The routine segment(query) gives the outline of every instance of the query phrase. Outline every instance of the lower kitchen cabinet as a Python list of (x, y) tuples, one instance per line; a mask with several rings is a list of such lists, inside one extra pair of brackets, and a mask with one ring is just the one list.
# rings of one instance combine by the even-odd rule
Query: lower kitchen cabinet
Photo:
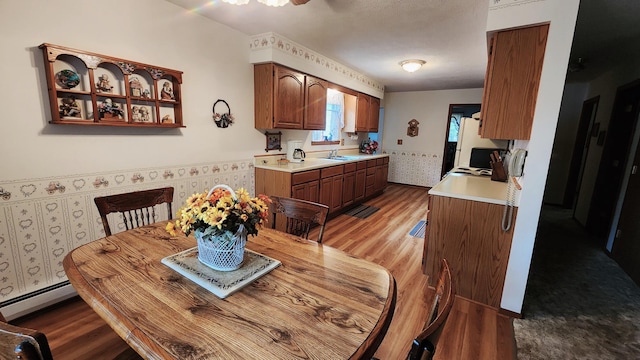
[(351, 205), (354, 203), (355, 193), (355, 179), (357, 166), (356, 163), (350, 163), (344, 165), (344, 170), (342, 192), (342, 207), (346, 207)]
[(320, 194), (320, 203), (329, 206), (329, 213), (333, 213), (341, 209), (342, 207), (343, 180), (344, 166), (340, 165), (321, 169)]
[[(423, 272), (429, 276), (430, 285), (434, 285), (440, 265), (440, 259), (445, 258), (449, 261), (457, 290), (457, 295), (497, 308), (500, 306), (513, 233), (513, 227), (508, 231), (503, 231), (501, 227), (504, 205), (460, 199), (451, 197), (430, 195), (429, 199), (428, 226), (425, 235), (425, 244), (423, 264)], [(515, 208), (514, 219), (517, 212)]]
[[(330, 214), (336, 214), (381, 193), (387, 185), (388, 165), (388, 157), (383, 157), (338, 165), (328, 166), (323, 168), (291, 173), (291, 172), (255, 167), (255, 189), (258, 194), (296, 198), (321, 203), (330, 207)], [(276, 228), (283, 229), (284, 221), (278, 218)]]

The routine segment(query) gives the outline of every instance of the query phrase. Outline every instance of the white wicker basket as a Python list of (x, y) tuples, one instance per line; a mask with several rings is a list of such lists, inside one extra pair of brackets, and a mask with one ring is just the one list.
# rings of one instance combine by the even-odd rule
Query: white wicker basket
[[(198, 248), (198, 257), (199, 261), (215, 270), (222, 271), (230, 271), (238, 269), (242, 264), (244, 256), (244, 251), (247, 239), (247, 230), (241, 225), (236, 234), (228, 233), (218, 236), (213, 235), (205, 237), (198, 233), (193, 233), (197, 240)], [(227, 185), (216, 185), (210, 191), (208, 195), (209, 197), (216, 188), (223, 188), (227, 190), (236, 198), (235, 192)]]

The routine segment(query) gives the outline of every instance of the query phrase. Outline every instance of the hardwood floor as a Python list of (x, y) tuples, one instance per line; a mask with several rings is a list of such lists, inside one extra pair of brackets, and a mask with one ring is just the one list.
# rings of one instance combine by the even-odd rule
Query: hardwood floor
[[(421, 270), (423, 239), (410, 236), (409, 232), (418, 221), (426, 217), (427, 203), (427, 189), (404, 185), (390, 184), (383, 195), (369, 201), (365, 204), (381, 208), (365, 220), (342, 214), (328, 221), (322, 243), (337, 248), (354, 255), (382, 265), (390, 270), (397, 282), (398, 297), (393, 319), (386, 336), (376, 354), (376, 358), (391, 360), (404, 358), (415, 335), (421, 330), (426, 315), (427, 279)], [(55, 359), (105, 359), (112, 358), (127, 349), (127, 345), (78, 297), (48, 309), (13, 321), (17, 325), (38, 329), (47, 335)], [(500, 359), (516, 359), (512, 321), (491, 308), (457, 297), (441, 338), (435, 359), (493, 360)]]

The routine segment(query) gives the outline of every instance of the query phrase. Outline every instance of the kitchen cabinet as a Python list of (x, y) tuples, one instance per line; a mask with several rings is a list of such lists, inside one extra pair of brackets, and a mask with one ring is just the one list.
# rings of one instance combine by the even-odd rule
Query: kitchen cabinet
[(182, 72), (104, 55), (69, 48), (45, 43), (39, 46), (43, 51), (51, 115), (50, 124), (116, 126), (158, 128), (176, 128), (183, 127), (181, 94)]
[(356, 175), (357, 163), (349, 163), (344, 165), (344, 169), (342, 193), (342, 207), (346, 207), (351, 205), (354, 203), (355, 195), (355, 181)]
[(327, 82), (288, 68), (272, 63), (254, 65), (255, 119), (255, 128), (262, 129), (290, 129), (321, 130), (325, 128)]
[(530, 137), (543, 62), (549, 25), (529, 27), (496, 32), (490, 40), (489, 53), (481, 111), (480, 134), (482, 138), (499, 139), (519, 139), (528, 140)]
[(355, 129), (356, 131), (373, 132), (378, 132), (378, 122), (380, 107), (380, 99), (358, 92), (356, 108), (356, 118)]
[(334, 213), (342, 208), (343, 179), (344, 165), (339, 165), (321, 169), (320, 193), (319, 198), (319, 202), (328, 206), (329, 206), (329, 213)]
[(367, 166), (367, 161), (361, 161), (356, 164), (357, 166), (355, 175), (354, 198), (355, 203), (361, 202), (365, 197), (366, 178)]
[(375, 185), (376, 171), (377, 173), (376, 159), (367, 160), (367, 166), (365, 184), (365, 197), (369, 197), (373, 195), (376, 191)]
[[(501, 227), (504, 205), (444, 196), (429, 195), (428, 227), (426, 232), (423, 265), (423, 272), (429, 276), (429, 282), (433, 287), (439, 269), (440, 259), (445, 258), (449, 261), (457, 288), (458, 295), (499, 309), (513, 235), (513, 227), (508, 231), (503, 231)], [(517, 212), (517, 207), (514, 211), (514, 219)]]
[(305, 101), (303, 125), (303, 129), (308, 130), (324, 130), (326, 126), (327, 97), (328, 82), (308, 75), (307, 74), (305, 79), (306, 83)]
[(389, 157), (381, 158), (376, 159), (376, 168), (374, 184), (375, 192), (381, 192), (385, 189), (387, 185), (388, 169), (388, 163)]
[(291, 197), (294, 198), (315, 202), (319, 202), (319, 195), (320, 183), (319, 178), (320, 174), (320, 170), (312, 170), (299, 173), (296, 173), (291, 176)]

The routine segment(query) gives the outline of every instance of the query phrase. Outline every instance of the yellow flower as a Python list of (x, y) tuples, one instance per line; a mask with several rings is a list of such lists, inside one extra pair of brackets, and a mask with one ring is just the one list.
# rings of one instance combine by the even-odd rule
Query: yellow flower
[(173, 222), (169, 222), (165, 228), (168, 233), (172, 236), (176, 236), (177, 234), (176, 230), (175, 229), (175, 225)]

